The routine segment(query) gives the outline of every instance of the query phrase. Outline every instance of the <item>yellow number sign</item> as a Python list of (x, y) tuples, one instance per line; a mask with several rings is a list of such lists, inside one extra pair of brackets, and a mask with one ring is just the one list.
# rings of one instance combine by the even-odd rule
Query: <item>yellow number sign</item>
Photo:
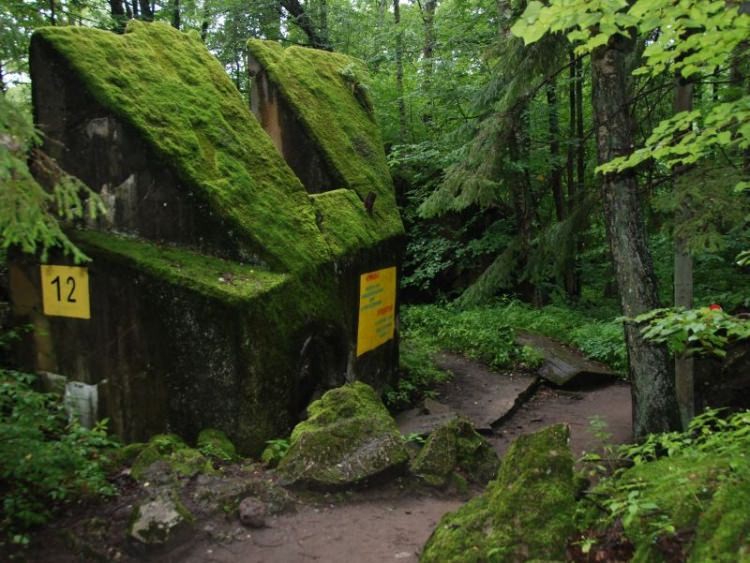
[(360, 292), (357, 346), (357, 357), (374, 349), (393, 338), (395, 326), (396, 276), (396, 266), (360, 275)]
[(60, 316), (86, 319), (90, 319), (90, 310), (88, 272), (87, 268), (49, 265), (41, 265), (41, 279), (44, 314), (50, 316)]

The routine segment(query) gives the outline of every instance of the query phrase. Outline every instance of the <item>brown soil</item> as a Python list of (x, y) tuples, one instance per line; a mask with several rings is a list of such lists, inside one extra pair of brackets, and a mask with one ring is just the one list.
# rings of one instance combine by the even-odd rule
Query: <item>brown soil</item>
[[(172, 553), (155, 556), (151, 560), (198, 562), (208, 561), (231, 562), (348, 562), (417, 561), (419, 551), (444, 513), (457, 509), (467, 498), (414, 489), (414, 483), (403, 479), (372, 490), (353, 493), (298, 498), (297, 511), (268, 518), (266, 529), (252, 530), (243, 528), (237, 519), (218, 516), (211, 521), (198, 523), (193, 539)], [(575, 455), (601, 448), (601, 441), (591, 432), (590, 419), (597, 416), (605, 421), (613, 443), (625, 442), (631, 439), (631, 408), (629, 387), (621, 382), (595, 388), (566, 391), (540, 385), (529, 399), (503, 419), (486, 437), (501, 455), (515, 437), (557, 422), (567, 422), (571, 428), (571, 445)], [(45, 548), (26, 555), (36, 561), (81, 561), (80, 555), (65, 555), (66, 548), (59, 538), (61, 529), (73, 526), (74, 516), (56, 523), (38, 537)], [(130, 560), (120, 544), (104, 551), (110, 560)], [(98, 510), (99, 517), (112, 518), (112, 506), (123, 504), (121, 499)], [(80, 519), (92, 517), (90, 509), (85, 516), (81, 514), (76, 530), (81, 530)], [(476, 370), (486, 373), (486, 367), (477, 364)], [(484, 396), (476, 396), (476, 401), (487, 400)], [(461, 397), (465, 401), (473, 402), (471, 397)]]

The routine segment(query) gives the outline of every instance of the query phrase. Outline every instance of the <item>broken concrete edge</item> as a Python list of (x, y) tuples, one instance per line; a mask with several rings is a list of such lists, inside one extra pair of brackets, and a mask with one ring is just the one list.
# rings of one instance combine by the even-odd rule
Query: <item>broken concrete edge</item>
[(159, 244), (134, 237), (97, 231), (86, 231), (80, 230), (71, 232), (71, 238), (94, 257), (118, 262), (135, 268), (174, 285), (185, 287), (197, 292), (220, 300), (228, 304), (239, 304), (257, 297), (289, 281), (289, 275), (270, 272), (258, 266), (245, 265), (235, 261), (229, 261), (177, 247)]
[(587, 357), (575, 348), (547, 336), (526, 331), (516, 330), (516, 344), (533, 348), (543, 359), (543, 364), (538, 370), (539, 375), (549, 382), (560, 387), (582, 387), (608, 384), (620, 379), (619, 374), (604, 364)]
[[(163, 161), (172, 163), (176, 173), (187, 185), (204, 195), (217, 215), (223, 217), (236, 227), (237, 235), (246, 239), (274, 269), (296, 271), (330, 260), (334, 254), (317, 226), (315, 208), (300, 182), (286, 164), (252, 114), (221, 66), (200, 42), (163, 24), (131, 21), (124, 36), (99, 30), (70, 27), (40, 28), (32, 37), (32, 50), (43, 44), (58, 53), (101, 105), (138, 131)], [(373, 147), (373, 158), (380, 163), (377, 170), (386, 175), (380, 180), (368, 178), (374, 184), (385, 182), (376, 213), (365, 222), (344, 221), (347, 227), (362, 231), (356, 240), (367, 240), (371, 231), (380, 239), (403, 232), (384, 158), (381, 145)], [(158, 57), (153, 49), (156, 44), (161, 45)]]
[(377, 197), (368, 224), (379, 237), (397, 236), (403, 233), (403, 226), (397, 208), (393, 186), (383, 150), (383, 144), (378, 125), (374, 120), (367, 84), (369, 79), (366, 67), (362, 61), (346, 55), (296, 46), (284, 48), (276, 42), (251, 39), (247, 45), (251, 56), (269, 76), (272, 82), (320, 150), (326, 163), (341, 176), (345, 185), (331, 187), (351, 190), (358, 195), (358, 207), (363, 208), (362, 203), (371, 191)]

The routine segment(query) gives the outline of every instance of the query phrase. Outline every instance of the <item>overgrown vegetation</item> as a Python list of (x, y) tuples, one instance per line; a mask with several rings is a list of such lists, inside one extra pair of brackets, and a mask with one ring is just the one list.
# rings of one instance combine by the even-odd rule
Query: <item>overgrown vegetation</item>
[(60, 507), (68, 503), (114, 494), (115, 490), (108, 480), (106, 470), (110, 455), (118, 445), (107, 434), (105, 420), (89, 430), (81, 426), (74, 417), (70, 421), (59, 396), (35, 390), (36, 376), (5, 369), (0, 369), (0, 490), (3, 496), (0, 530), (4, 536), (0, 541), (23, 545), (29, 542), (29, 532), (33, 527), (47, 522)]
[[(579, 504), (576, 516), (578, 529), (585, 530), (576, 541), (574, 550), (580, 550), (592, 560), (613, 555), (615, 548), (627, 551), (637, 560), (704, 560), (737, 561), (750, 556), (750, 514), (747, 510), (748, 492), (750, 488), (750, 458), (747, 454), (750, 443), (750, 410), (726, 416), (718, 410), (709, 410), (693, 419), (686, 431), (651, 435), (640, 444), (622, 446), (615, 450), (620, 468), (600, 481)], [(587, 456), (594, 472), (608, 471), (608, 467), (599, 456)]]
[(619, 372), (626, 369), (626, 355), (624, 347), (622, 325), (619, 321), (593, 318), (583, 312), (566, 307), (549, 305), (538, 309), (516, 300), (503, 300), (488, 306), (462, 309), (454, 305), (422, 305), (406, 307), (402, 312), (402, 321), (408, 333), (434, 346), (460, 353), (481, 360), (498, 369), (519, 368), (533, 368), (539, 365), (540, 359), (535, 350), (515, 344), (516, 330), (526, 330), (543, 334), (578, 347), (589, 357), (601, 361)]

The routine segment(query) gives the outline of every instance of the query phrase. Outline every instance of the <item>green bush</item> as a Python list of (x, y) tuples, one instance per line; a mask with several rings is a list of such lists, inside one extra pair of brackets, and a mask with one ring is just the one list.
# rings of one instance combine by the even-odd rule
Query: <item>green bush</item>
[(395, 387), (387, 385), (383, 395), (384, 404), (392, 411), (398, 411), (407, 408), (421, 399), (432, 394), (432, 389), (438, 384), (445, 381), (449, 378), (449, 374), (436, 366), (434, 359), (435, 349), (424, 337), (405, 331), (401, 341), (400, 350), (400, 378)]
[(0, 519), (0, 529), (12, 543), (24, 544), (29, 542), (28, 532), (31, 527), (45, 523), (59, 506), (74, 499), (85, 497), (114, 495), (115, 489), (106, 479), (105, 467), (108, 461), (107, 454), (117, 446), (107, 435), (105, 420), (89, 431), (76, 422), (69, 422), (59, 397), (34, 390), (33, 385), (37, 376), (8, 370), (0, 370), (0, 487), (3, 497)]

